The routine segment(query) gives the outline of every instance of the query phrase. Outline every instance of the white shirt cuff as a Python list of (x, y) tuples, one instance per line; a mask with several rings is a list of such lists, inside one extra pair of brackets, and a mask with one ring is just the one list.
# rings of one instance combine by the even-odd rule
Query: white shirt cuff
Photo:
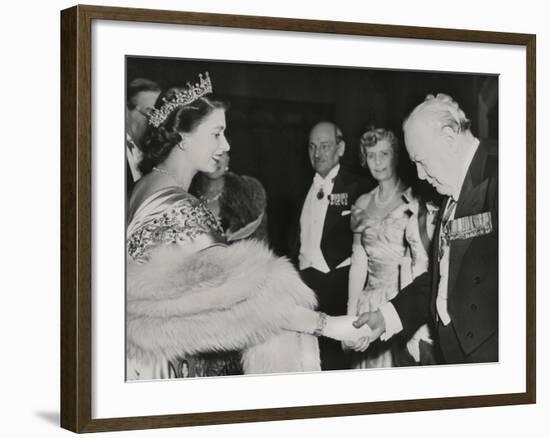
[(381, 341), (386, 341), (396, 334), (402, 331), (403, 327), (398, 314), (391, 302), (388, 302), (380, 307), (379, 309), (384, 319), (385, 325), (385, 331), (380, 337)]
[(352, 265), (351, 264), (351, 257), (349, 257), (346, 259), (337, 266), (334, 268), (337, 269)]

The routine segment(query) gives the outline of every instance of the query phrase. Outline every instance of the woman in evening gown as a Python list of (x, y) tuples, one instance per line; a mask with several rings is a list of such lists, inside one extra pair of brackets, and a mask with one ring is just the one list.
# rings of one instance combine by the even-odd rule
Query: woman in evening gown
[[(358, 315), (367, 311), (374, 311), (397, 295), (400, 290), (428, 268), (428, 249), (433, 229), (432, 223), (436, 210), (413, 196), (411, 188), (407, 188), (397, 174), (399, 143), (392, 131), (372, 128), (361, 137), (360, 148), (361, 163), (378, 182), (378, 186), (370, 192), (361, 196), (353, 207), (351, 224), (354, 234), (352, 264), (350, 270), (348, 315)], [(405, 346), (398, 337), (387, 342), (378, 341), (372, 344), (366, 352), (355, 354), (354, 368), (377, 368), (430, 362), (434, 354), (430, 352), (432, 343), (428, 326), (424, 325)]]

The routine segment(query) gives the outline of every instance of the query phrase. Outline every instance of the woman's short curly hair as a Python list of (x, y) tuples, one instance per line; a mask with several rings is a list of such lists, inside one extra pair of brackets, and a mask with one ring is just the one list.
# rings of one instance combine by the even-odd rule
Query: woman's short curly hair
[(392, 148), (395, 157), (397, 160), (399, 156), (400, 142), (396, 135), (392, 131), (383, 128), (369, 127), (365, 133), (360, 137), (359, 152), (360, 165), (364, 168), (368, 168), (367, 161), (368, 148), (372, 147), (381, 141), (388, 140)]
[[(196, 128), (210, 113), (216, 109), (227, 109), (227, 104), (211, 93), (201, 97), (189, 104), (178, 107), (171, 112), (168, 116), (157, 128), (150, 125), (142, 147), (143, 157), (139, 165), (139, 167), (143, 174), (150, 172), (152, 168), (163, 162), (168, 156), (174, 147), (178, 145), (183, 139), (181, 133), (192, 133)], [(170, 101), (178, 91), (183, 89), (179, 87), (173, 87), (160, 95), (155, 105), (156, 108), (160, 108), (166, 101)]]

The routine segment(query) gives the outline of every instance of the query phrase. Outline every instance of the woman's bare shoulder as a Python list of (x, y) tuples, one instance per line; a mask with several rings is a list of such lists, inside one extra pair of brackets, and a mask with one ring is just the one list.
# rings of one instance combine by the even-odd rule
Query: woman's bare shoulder
[(145, 175), (137, 181), (133, 189), (130, 197), (128, 202), (129, 210), (132, 210), (132, 207), (139, 205), (146, 199), (161, 188), (160, 180), (150, 173)]
[(371, 191), (366, 193), (358, 197), (354, 205), (354, 206), (365, 210), (373, 196), (374, 190)]

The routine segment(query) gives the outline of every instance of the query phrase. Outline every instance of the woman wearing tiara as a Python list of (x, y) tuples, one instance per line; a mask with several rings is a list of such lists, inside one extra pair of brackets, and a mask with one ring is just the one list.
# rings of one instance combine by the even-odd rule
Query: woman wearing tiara
[(185, 363), (186, 374), (190, 377), (231, 374), (231, 360), (227, 360), (228, 353), (237, 352), (244, 373), (269, 373), (319, 370), (319, 355), (316, 334), (354, 343), (369, 334), (368, 326), (363, 333), (352, 326), (354, 316), (331, 317), (314, 311), (315, 301), (313, 292), (303, 284), (287, 260), (275, 257), (263, 243), (252, 240), (241, 240), (227, 247), (220, 223), (206, 205), (188, 193), (189, 184), (197, 172), (213, 172), (229, 145), (225, 137), (225, 106), (213, 96), (210, 78), (207, 73), (197, 84), (169, 90), (159, 100), (149, 119), (150, 131), (144, 146), (144, 158), (140, 165), (144, 175), (135, 187), (129, 202), (127, 233), (127, 380), (171, 377), (169, 363)]
[[(428, 248), (433, 230), (431, 224), (436, 210), (412, 195), (412, 190), (403, 183), (397, 173), (399, 153), (399, 143), (397, 138), (390, 130), (371, 128), (360, 139), (360, 161), (362, 166), (368, 168), (374, 179), (378, 181), (378, 186), (370, 192), (359, 197), (352, 209), (351, 227), (354, 233), (352, 260), (349, 279), (348, 314), (355, 315), (375, 310), (398, 294), (401, 289), (428, 268)], [(373, 343), (366, 352), (357, 354), (354, 367), (359, 368), (375, 368), (433, 362), (432, 342), (427, 326), (423, 326), (405, 347), (398, 339)]]

